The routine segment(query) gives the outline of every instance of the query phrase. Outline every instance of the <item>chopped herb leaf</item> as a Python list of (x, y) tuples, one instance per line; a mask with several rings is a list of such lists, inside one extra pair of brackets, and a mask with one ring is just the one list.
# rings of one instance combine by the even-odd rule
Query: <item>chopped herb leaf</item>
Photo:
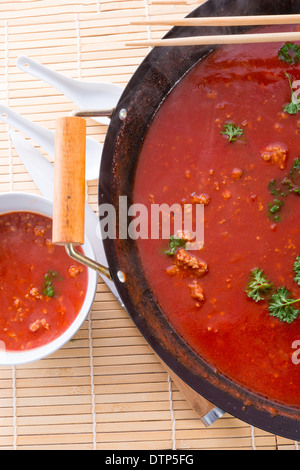
[(283, 111), (291, 115), (293, 115), (297, 114), (300, 110), (300, 103), (295, 103), (291, 102), (283, 108)]
[(269, 182), (268, 187), (270, 193), (274, 196), (273, 202), (268, 204), (268, 215), (270, 219), (276, 222), (280, 220), (279, 214), (284, 204), (284, 200), (281, 198), (286, 198), (289, 194), (293, 193), (300, 196), (300, 159), (296, 157), (292, 168), (282, 181), (279, 182), (274, 179)]
[(265, 295), (272, 289), (273, 285), (266, 277), (263, 271), (257, 268), (251, 271), (249, 282), (246, 289), (247, 296), (252, 299), (256, 302), (258, 302), (265, 299)]
[[(294, 307), (295, 304), (300, 303), (300, 299), (295, 299), (291, 297), (291, 292), (284, 286), (279, 288), (272, 294), (273, 285), (266, 277), (264, 273), (261, 269), (257, 268), (251, 271), (250, 278), (246, 290), (247, 295), (256, 302), (263, 301), (268, 297), (269, 312), (271, 316), (276, 317), (281, 321), (288, 323), (292, 323), (300, 315), (300, 310)], [(300, 256), (298, 256), (294, 263), (294, 271), (296, 275), (294, 281), (300, 285)]]
[(268, 188), (272, 195), (277, 196), (281, 195), (280, 194), (280, 190), (281, 189), (277, 188), (277, 184), (275, 179), (274, 179), (270, 181), (268, 185)]
[(229, 142), (233, 142), (236, 141), (238, 137), (242, 136), (244, 131), (239, 127), (238, 127), (234, 124), (230, 123), (226, 123), (224, 126), (224, 131), (221, 131), (221, 134), (226, 135), (228, 136), (229, 140)]
[(292, 323), (298, 316), (300, 312), (299, 310), (293, 307), (293, 305), (300, 302), (300, 299), (295, 300), (295, 299), (290, 298), (291, 294), (285, 287), (280, 287), (282, 288), (277, 289), (276, 293), (272, 295), (270, 300), (269, 309), (270, 315), (279, 318), (279, 320), (283, 321), (287, 323)]
[(294, 170), (300, 169), (300, 158), (296, 158), (294, 162), (293, 169)]
[(54, 288), (52, 282), (53, 279), (57, 278), (58, 274), (57, 272), (49, 270), (48, 273), (45, 274), (44, 279), (45, 279), (43, 288), (42, 292), (44, 296), (50, 297), (54, 297)]
[(298, 256), (295, 261), (294, 266), (294, 271), (296, 275), (294, 279), (295, 282), (299, 285), (300, 285), (300, 256)]
[(293, 115), (298, 113), (300, 110), (300, 100), (296, 95), (294, 92), (292, 85), (291, 79), (289, 75), (285, 72), (285, 74), (288, 79), (291, 92), (291, 101), (288, 105), (284, 106), (283, 111), (288, 113), (289, 114)]
[(47, 285), (43, 290), (43, 294), (44, 296), (53, 297), (54, 295), (54, 289), (52, 285), (51, 283), (51, 285)]
[(280, 218), (279, 211), (280, 213), (282, 206), (283, 208), (284, 203), (283, 201), (278, 199), (274, 199), (273, 202), (268, 204), (268, 209), (269, 207), (268, 214), (270, 220), (274, 220), (275, 223), (279, 222)]
[(175, 237), (176, 236), (172, 236), (171, 235), (169, 244), (170, 244), (169, 250), (165, 251), (165, 254), (172, 256), (174, 255), (176, 250), (180, 247), (186, 247), (186, 242), (184, 239)]
[(280, 211), (281, 208), (284, 202), (278, 199), (274, 199), (273, 204), (271, 202), (269, 205), (269, 211), (271, 214), (275, 214)]
[(55, 278), (57, 277), (58, 273), (55, 271), (53, 271), (49, 270), (47, 275), (44, 277), (49, 276)]
[(294, 193), (299, 194), (300, 186), (300, 159), (296, 158), (294, 162), (293, 167), (290, 171), (286, 176), (282, 182), (282, 184), (288, 187), (289, 191)]
[(284, 45), (278, 52), (278, 56), (280, 60), (284, 61), (291, 65), (293, 65), (297, 63), (300, 63), (300, 49), (298, 45), (293, 43), (288, 42), (284, 44)]
[[(269, 188), (270, 193), (276, 197), (286, 197), (288, 194), (288, 192), (283, 191), (277, 183), (275, 179), (274, 179), (270, 181), (268, 185), (268, 190)], [(283, 184), (283, 183), (284, 182), (280, 183)]]

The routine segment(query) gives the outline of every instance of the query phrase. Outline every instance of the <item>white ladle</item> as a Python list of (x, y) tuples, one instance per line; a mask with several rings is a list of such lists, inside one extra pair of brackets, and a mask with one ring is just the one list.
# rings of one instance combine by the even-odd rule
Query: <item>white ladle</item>
[[(55, 132), (38, 125), (23, 117), (4, 104), (0, 104), (0, 120), (4, 122), (25, 134), (43, 148), (47, 152), (50, 157), (55, 158)], [(102, 144), (90, 138), (87, 138), (86, 143), (86, 180), (96, 180), (99, 176), (100, 165), (103, 147)]]
[[(17, 67), (22, 70), (48, 83), (61, 92), (77, 105), (81, 109), (94, 111), (96, 110), (111, 109), (115, 108), (124, 89), (123, 87), (114, 84), (97, 82), (85, 82), (80, 80), (69, 78), (40, 64), (37, 62), (25, 56), (20, 56), (17, 61)], [(109, 118), (103, 117), (93, 117), (95, 121), (108, 125), (110, 122)]]

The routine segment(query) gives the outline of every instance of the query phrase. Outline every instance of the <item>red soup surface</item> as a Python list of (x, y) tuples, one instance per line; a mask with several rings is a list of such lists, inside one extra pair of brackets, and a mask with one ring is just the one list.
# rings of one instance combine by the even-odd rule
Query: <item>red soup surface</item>
[(18, 351), (32, 349), (45, 345), (58, 337), (67, 330), (78, 314), (82, 306), (87, 288), (87, 269), (69, 258), (64, 247), (54, 246), (51, 241), (52, 233), (52, 220), (46, 216), (29, 212), (11, 212), (0, 216), (0, 303), (1, 307), (0, 324), (0, 347), (9, 351)]
[[(285, 107), (292, 102), (289, 81), (300, 80), (300, 65), (281, 60), (278, 53), (283, 44), (222, 46), (192, 69), (173, 90), (161, 106), (146, 135), (137, 166), (134, 185), (134, 202), (145, 204), (150, 212), (152, 204), (205, 203), (205, 240), (203, 249), (189, 252), (182, 246), (175, 248), (173, 255), (164, 253), (169, 247), (169, 240), (137, 240), (138, 249), (147, 279), (157, 300), (168, 319), (190, 347), (220, 373), (232, 379), (241, 385), (272, 400), (300, 407), (300, 366), (299, 362), (300, 318), (300, 257), (300, 227), (299, 220), (300, 198), (300, 127), (300, 108)], [(293, 58), (297, 51), (290, 51)]]

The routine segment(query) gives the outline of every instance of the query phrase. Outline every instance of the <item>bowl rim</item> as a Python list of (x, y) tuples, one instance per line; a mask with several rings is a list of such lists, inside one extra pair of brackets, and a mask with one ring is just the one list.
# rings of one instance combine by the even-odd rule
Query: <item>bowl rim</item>
[[(97, 288), (97, 281), (98, 279), (97, 272), (88, 267), (88, 278), (87, 289), (84, 301), (80, 311), (74, 320), (64, 333), (62, 333), (59, 337), (40, 347), (22, 351), (10, 351), (0, 350), (0, 366), (15, 366), (34, 362), (49, 356), (57, 351), (63, 346), (70, 341), (75, 334), (79, 330), (89, 314), (94, 301)], [(47, 216), (52, 219), (53, 211), (53, 201), (42, 196), (21, 192), (10, 192), (8, 193), (0, 193), (0, 215), (12, 212), (32, 212)], [(89, 258), (95, 259), (94, 250), (87, 236), (85, 234), (85, 242), (82, 248)], [(7, 203), (8, 208), (2, 207), (3, 203)], [(15, 207), (12, 210), (10, 207)]]

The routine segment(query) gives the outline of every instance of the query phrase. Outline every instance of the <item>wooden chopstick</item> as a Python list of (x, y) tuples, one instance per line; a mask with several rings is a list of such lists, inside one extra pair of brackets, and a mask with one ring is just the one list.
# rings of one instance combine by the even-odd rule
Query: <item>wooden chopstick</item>
[(175, 38), (155, 40), (142, 40), (129, 42), (125, 44), (128, 47), (152, 47), (175, 46), (207, 45), (230, 44), (243, 44), (279, 42), (285, 42), (300, 41), (300, 32), (291, 32), (287, 33), (272, 33), (250, 34), (223, 35), (201, 36)]
[(136, 20), (131, 22), (132, 25), (159, 25), (182, 26), (228, 26), (259, 25), (297, 24), (300, 24), (300, 14), (294, 14), (292, 15), (274, 15), (252, 16), (219, 17), (191, 18), (183, 18), (181, 19), (169, 17), (165, 19)]
[(196, 0), (149, 0), (149, 5), (191, 5), (199, 2)]

